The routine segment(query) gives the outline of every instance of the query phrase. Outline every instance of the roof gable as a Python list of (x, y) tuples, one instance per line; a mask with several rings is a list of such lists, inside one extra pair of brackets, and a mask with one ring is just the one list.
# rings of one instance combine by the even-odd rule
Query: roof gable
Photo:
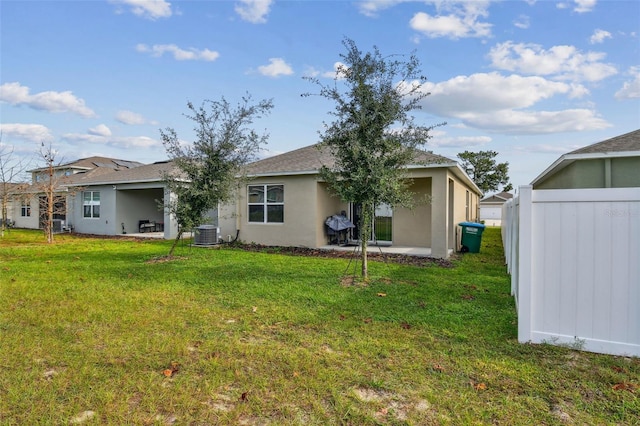
[(512, 194), (508, 192), (499, 192), (501, 193), (494, 194), (486, 197), (479, 201), (482, 203), (503, 203), (507, 201), (512, 198), (513, 198), (513, 194)]
[[(83, 170), (92, 170), (98, 168), (105, 168), (111, 170), (131, 169), (143, 165), (143, 163), (132, 161), (116, 159), (108, 157), (96, 156), (92, 156), (53, 166), (53, 169), (58, 170), (62, 170), (73, 169), (82, 171)], [(32, 172), (46, 171), (48, 167), (42, 167), (29, 171)]]
[(68, 186), (79, 186), (123, 183), (144, 182), (153, 182), (162, 181), (164, 172), (170, 172), (174, 167), (173, 163), (169, 161), (165, 161), (146, 165), (142, 165), (132, 168), (127, 168), (114, 170), (101, 168), (92, 170), (88, 172), (75, 174), (67, 177), (64, 184)]
[[(301, 148), (251, 163), (247, 167), (247, 172), (248, 176), (270, 175), (313, 174), (317, 174), (323, 166), (332, 167), (335, 163), (335, 159), (331, 154), (329, 149), (319, 144), (315, 144)], [(438, 164), (447, 167), (456, 164), (454, 160), (424, 151), (416, 151), (415, 162), (412, 166), (422, 166)]]
[(575, 150), (563, 155), (552, 164), (543, 172), (530, 183), (534, 186), (539, 184), (574, 162), (576, 161), (607, 158), (624, 157), (631, 158), (640, 157), (640, 129), (621, 135)]

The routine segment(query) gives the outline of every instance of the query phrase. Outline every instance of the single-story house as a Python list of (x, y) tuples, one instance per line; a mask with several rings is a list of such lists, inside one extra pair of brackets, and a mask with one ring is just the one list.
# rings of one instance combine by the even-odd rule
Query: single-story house
[(56, 196), (54, 208), (54, 229), (69, 226), (70, 222), (67, 217), (69, 213), (68, 198), (74, 195), (69, 189), (69, 185), (86, 178), (99, 176), (116, 171), (128, 170), (142, 165), (142, 163), (97, 156), (93, 156), (66, 163), (53, 166), (51, 171), (46, 167), (34, 169), (30, 171), (32, 178), (31, 183), (22, 186), (19, 192), (12, 194), (9, 204), (11, 212), (10, 216), (17, 228), (38, 229), (43, 227), (46, 211), (46, 198), (44, 194), (45, 185), (50, 179), (49, 174), (53, 172), (54, 189)]
[(518, 197), (505, 203), (504, 223), (502, 228), (505, 251), (518, 313), (518, 340), (524, 342), (562, 344), (579, 349), (610, 354), (640, 356), (640, 217), (640, 129), (564, 154), (533, 181), (531, 185), (520, 187)]
[(507, 200), (513, 198), (513, 194), (506, 192), (502, 192), (484, 197), (480, 201), (480, 221), (487, 226), (501, 226), (502, 218), (502, 207)]
[[(331, 193), (326, 183), (318, 176), (322, 165), (331, 166), (335, 160), (326, 149), (321, 149), (319, 145), (312, 145), (252, 163), (248, 167), (250, 182), (240, 189), (237, 202), (220, 207), (219, 223), (222, 239), (237, 237), (242, 241), (268, 245), (295, 246), (317, 248), (329, 244), (325, 222), (329, 216), (343, 213), (356, 225), (359, 206), (341, 200)], [(429, 248), (433, 257), (447, 258), (456, 248), (458, 222), (478, 221), (479, 202), (482, 192), (455, 161), (444, 157), (421, 151), (416, 157), (415, 164), (408, 166), (408, 173), (411, 179), (411, 189), (415, 195), (416, 207), (411, 210), (400, 208), (393, 210), (387, 206), (377, 206), (371, 239), (378, 243), (401, 247)]]
[(127, 169), (113, 170), (107, 173), (93, 174), (78, 177), (62, 185), (75, 195), (69, 196), (68, 207), (68, 222), (72, 225), (75, 232), (88, 234), (107, 235), (116, 235), (146, 232), (162, 232), (166, 239), (175, 237), (177, 233), (177, 225), (175, 220), (163, 206), (164, 201), (170, 194), (163, 180), (163, 173), (171, 170), (173, 163), (164, 161)]

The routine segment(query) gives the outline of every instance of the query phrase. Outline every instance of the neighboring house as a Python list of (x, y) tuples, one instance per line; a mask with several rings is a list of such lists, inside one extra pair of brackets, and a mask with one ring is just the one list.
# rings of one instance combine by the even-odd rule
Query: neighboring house
[(522, 342), (564, 344), (580, 349), (610, 354), (640, 356), (640, 206), (640, 129), (571, 152), (562, 156), (528, 186), (520, 187), (518, 197), (506, 203), (502, 230), (508, 269), (512, 277), (512, 292), (516, 300), (518, 315), (518, 339)]
[[(54, 216), (55, 228), (66, 227), (73, 224), (67, 217), (70, 213), (68, 202), (70, 198), (76, 196), (70, 189), (73, 183), (89, 177), (94, 177), (116, 171), (128, 170), (142, 165), (141, 163), (98, 156), (94, 156), (63, 164), (53, 166), (53, 176), (55, 196)], [(50, 171), (48, 167), (31, 170), (32, 182), (23, 189), (20, 194), (11, 200), (12, 217), (16, 227), (23, 228), (38, 229), (43, 227), (46, 211), (46, 198), (44, 194), (44, 188), (50, 177)]]
[(532, 182), (533, 189), (603, 188), (640, 187), (640, 129), (568, 153), (562, 156)]
[[(14, 206), (20, 199), (20, 195), (25, 189), (27, 185), (23, 183), (5, 182), (0, 182), (0, 223), (4, 221), (6, 225), (13, 225), (16, 214), (16, 209)], [(6, 215), (4, 212), (6, 209)]]
[(166, 185), (163, 181), (163, 173), (172, 170), (173, 164), (165, 161), (126, 169), (112, 170), (106, 173), (90, 174), (78, 176), (63, 185), (76, 193), (69, 201), (68, 220), (73, 226), (75, 232), (87, 234), (108, 235), (117, 235), (144, 232), (163, 232), (166, 239), (175, 237), (177, 233), (177, 225), (175, 220), (166, 209), (162, 208), (165, 199), (170, 196)]
[(506, 192), (499, 193), (488, 196), (480, 200), (480, 221), (487, 226), (501, 226), (502, 218), (502, 208), (505, 202), (512, 198), (513, 194)]
[[(232, 206), (222, 206), (220, 212), (221, 238), (234, 238), (237, 234), (242, 241), (268, 245), (320, 247), (329, 243), (325, 222), (328, 217), (343, 212), (356, 224), (359, 206), (344, 202), (332, 195), (326, 183), (319, 178), (319, 171), (323, 165), (330, 166), (335, 162), (328, 152), (313, 145), (251, 163), (248, 168), (249, 183), (241, 188), (237, 203)], [(372, 239), (378, 243), (396, 246), (430, 248), (432, 256), (446, 258), (456, 247), (457, 222), (478, 220), (480, 190), (454, 160), (421, 151), (413, 164), (408, 167), (408, 174), (412, 180), (411, 189), (415, 193), (416, 207), (412, 210), (401, 208), (393, 210), (386, 206), (377, 206)]]

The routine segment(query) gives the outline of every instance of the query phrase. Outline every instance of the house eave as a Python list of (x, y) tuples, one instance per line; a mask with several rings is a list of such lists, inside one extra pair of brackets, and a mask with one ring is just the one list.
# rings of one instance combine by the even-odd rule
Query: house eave
[(248, 178), (273, 177), (274, 176), (295, 176), (310, 175), (314, 175), (320, 172), (316, 170), (311, 170), (309, 171), (301, 171), (279, 172), (269, 172), (259, 173), (247, 174)]
[(640, 156), (639, 151), (621, 151), (617, 152), (603, 152), (579, 154), (566, 154), (560, 157), (532, 181), (530, 185), (534, 186), (544, 179), (557, 173), (574, 162), (580, 160), (604, 159), (611, 158), (623, 158), (636, 157)]
[(67, 187), (78, 187), (99, 186), (106, 185), (125, 184), (129, 184), (152, 183), (163, 182), (163, 179), (143, 179), (139, 180), (115, 180), (92, 182), (80, 183), (74, 183), (64, 184), (60, 186)]

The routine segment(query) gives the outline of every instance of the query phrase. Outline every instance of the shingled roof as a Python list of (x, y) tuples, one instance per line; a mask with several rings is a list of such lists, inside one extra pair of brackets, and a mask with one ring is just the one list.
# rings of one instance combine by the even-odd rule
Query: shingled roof
[[(331, 154), (327, 148), (319, 144), (314, 144), (278, 155), (260, 160), (250, 164), (246, 167), (248, 176), (282, 175), (293, 174), (315, 174), (324, 166), (330, 167), (335, 164), (335, 159)], [(428, 152), (418, 150), (415, 159), (415, 166), (438, 165), (448, 166), (456, 163), (454, 160)]]
[(108, 184), (116, 184), (142, 182), (157, 182), (162, 181), (164, 172), (170, 172), (174, 167), (172, 162), (165, 161), (146, 165), (142, 165), (129, 169), (108, 170), (100, 169), (95, 169), (88, 173), (80, 173), (69, 176), (63, 185), (72, 186), (78, 186)]
[[(54, 169), (64, 169), (87, 170), (91, 170), (100, 168), (104, 168), (110, 170), (118, 170), (134, 168), (143, 165), (143, 163), (133, 161), (116, 159), (107, 157), (97, 156), (90, 157), (79, 159), (62, 164), (54, 166)], [(48, 169), (48, 167), (41, 167), (29, 171), (32, 172), (44, 171)]]
[(640, 129), (634, 131), (608, 139), (604, 141), (587, 146), (568, 153), (569, 154), (592, 154), (614, 152), (621, 152), (640, 151)]
[(563, 155), (531, 182), (531, 185), (535, 185), (550, 176), (556, 173), (576, 161), (602, 158), (625, 157), (635, 157), (640, 156), (640, 129), (634, 131), (605, 140), (573, 151)]

